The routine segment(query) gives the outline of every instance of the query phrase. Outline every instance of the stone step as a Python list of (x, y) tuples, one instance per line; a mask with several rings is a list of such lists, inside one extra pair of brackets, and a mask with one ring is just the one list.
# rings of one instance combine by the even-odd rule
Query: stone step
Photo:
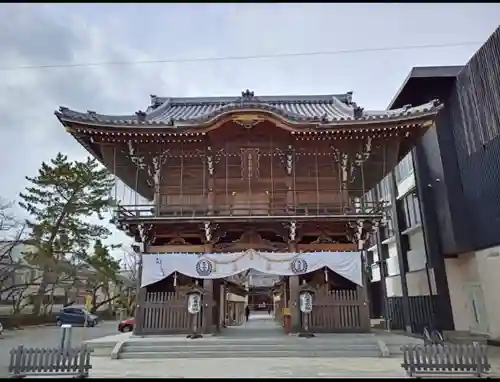
[(486, 335), (471, 333), (467, 331), (448, 331), (444, 333), (445, 339), (449, 342), (453, 343), (462, 344), (469, 344), (473, 342), (477, 342), (483, 344), (487, 344), (488, 336)]
[(480, 344), (487, 344), (488, 340), (487, 338), (479, 337), (454, 337), (456, 338), (451, 338), (447, 340), (448, 342), (458, 344), (470, 344), (474, 342), (478, 342)]
[(137, 346), (130, 344), (126, 344), (121, 348), (121, 353), (125, 353), (129, 352), (136, 353), (144, 352), (142, 353), (157, 352), (163, 353), (196, 352), (213, 352), (215, 353), (228, 351), (229, 352), (267, 352), (282, 351), (301, 352), (312, 351), (316, 352), (331, 351), (350, 351), (354, 352), (359, 351), (374, 351), (379, 352), (379, 348), (377, 344), (355, 344), (341, 345), (327, 344), (320, 346), (303, 344), (298, 346), (261, 344), (246, 344), (226, 346), (220, 344), (209, 346), (185, 346), (156, 345), (146, 346)]
[(144, 359), (155, 358), (160, 359), (183, 358), (235, 358), (304, 357), (381, 357), (381, 350), (375, 338), (348, 337), (336, 339), (318, 338), (281, 337), (279, 338), (233, 339), (211, 338), (192, 340), (178, 338), (174, 340), (164, 338), (135, 340), (124, 343), (117, 358), (122, 359)]
[(294, 346), (303, 344), (306, 346), (347, 346), (353, 344), (377, 344), (376, 337), (329, 338), (322, 337), (306, 338), (296, 337), (288, 336), (290, 337), (266, 338), (235, 338), (207, 337), (194, 340), (183, 338), (170, 339), (168, 338), (147, 338), (128, 340), (124, 346), (141, 346), (145, 347), (157, 345), (176, 346), (191, 346), (195, 345), (200, 347), (207, 346), (246, 346), (261, 345)]
[(203, 351), (175, 352), (124, 352), (119, 354), (118, 359), (175, 359), (182, 358), (186, 359), (203, 358), (210, 358), (214, 359), (225, 358), (314, 358), (318, 357), (327, 358), (340, 358), (363, 357), (381, 357), (380, 353), (378, 349), (370, 350), (358, 350), (354, 351), (344, 350), (299, 350), (295, 351), (291, 350), (241, 351), (235, 351), (230, 349), (226, 349), (215, 352), (204, 350)]
[(92, 350), (92, 356), (95, 357), (109, 357), (111, 354), (113, 350), (116, 345), (116, 343), (87, 343), (88, 348)]

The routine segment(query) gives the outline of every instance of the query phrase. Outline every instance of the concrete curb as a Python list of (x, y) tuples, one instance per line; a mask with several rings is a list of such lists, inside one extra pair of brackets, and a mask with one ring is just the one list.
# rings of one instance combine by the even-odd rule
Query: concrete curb
[(381, 357), (390, 357), (390, 352), (385, 342), (379, 339), (378, 341), (377, 339), (377, 344), (379, 348)]
[(21, 327), (4, 329), (5, 332), (10, 331), (21, 331), (27, 329), (40, 328), (45, 327), (56, 326), (56, 324), (54, 323), (49, 323), (47, 324), (31, 325), (27, 326), (23, 326)]
[(130, 339), (126, 339), (124, 340), (118, 341), (114, 347), (110, 355), (110, 358), (113, 360), (117, 360), (119, 359), (119, 355), (123, 347), (127, 342)]

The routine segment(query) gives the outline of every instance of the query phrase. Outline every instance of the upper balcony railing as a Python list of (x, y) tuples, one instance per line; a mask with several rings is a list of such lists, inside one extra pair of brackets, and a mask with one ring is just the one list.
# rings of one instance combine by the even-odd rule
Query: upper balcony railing
[(210, 206), (206, 204), (196, 205), (160, 205), (159, 208), (153, 204), (147, 205), (126, 205), (117, 207), (117, 217), (118, 221), (130, 220), (139, 220), (152, 218), (170, 220), (187, 219), (194, 219), (198, 220), (202, 218), (213, 219), (228, 217), (305, 217), (352, 216), (383, 215), (383, 210), (384, 202), (362, 201), (348, 203), (299, 203), (295, 205), (264, 203), (249, 203), (234, 205), (218, 205)]

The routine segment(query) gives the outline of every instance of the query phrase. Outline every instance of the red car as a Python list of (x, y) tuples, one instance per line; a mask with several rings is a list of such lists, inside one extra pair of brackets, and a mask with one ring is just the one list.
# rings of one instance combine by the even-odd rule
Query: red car
[(135, 317), (133, 317), (124, 320), (120, 322), (118, 326), (118, 330), (123, 333), (127, 332), (131, 332), (133, 330), (135, 323)]

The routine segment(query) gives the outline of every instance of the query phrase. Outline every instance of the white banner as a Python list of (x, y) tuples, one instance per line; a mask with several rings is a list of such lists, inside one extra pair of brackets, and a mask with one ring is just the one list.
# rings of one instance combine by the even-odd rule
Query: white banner
[(206, 279), (216, 279), (228, 277), (252, 269), (268, 274), (283, 276), (288, 276), (308, 273), (326, 267), (358, 285), (362, 285), (361, 252), (318, 252), (296, 253), (276, 253), (258, 252), (254, 250), (248, 250), (244, 252), (200, 254), (178, 253), (149, 253), (142, 256), (143, 265), (142, 272), (142, 287), (152, 284), (165, 278), (175, 272), (195, 278)]

